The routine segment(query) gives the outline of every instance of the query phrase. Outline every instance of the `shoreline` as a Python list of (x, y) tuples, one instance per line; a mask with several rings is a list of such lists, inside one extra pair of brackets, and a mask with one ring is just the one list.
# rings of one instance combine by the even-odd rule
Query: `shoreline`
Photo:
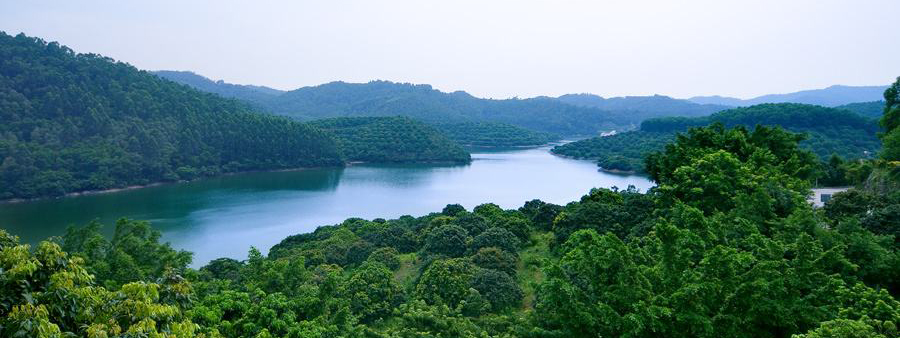
[(344, 166), (303, 167), (282, 169), (262, 170), (253, 170), (225, 173), (218, 175), (198, 178), (191, 180), (184, 180), (160, 182), (156, 182), (140, 185), (131, 185), (123, 187), (97, 190), (90, 190), (71, 192), (59, 196), (28, 198), (17, 198), (0, 200), (0, 205), (24, 203), (59, 199), (83, 196), (106, 194), (153, 187), (167, 185), (187, 183), (202, 180), (252, 173), (271, 172), (286, 172), (334, 168), (332, 169), (342, 168), (349, 165), (346, 162)]
[(0, 200), (0, 205), (25, 203), (68, 198), (93, 195), (107, 194), (166, 185), (187, 183), (201, 180), (218, 178), (244, 174), (270, 172), (286, 172), (325, 169), (337, 169), (360, 165), (375, 164), (431, 164), (440, 165), (457, 164), (462, 165), (471, 163), (471, 160), (466, 162), (448, 161), (427, 161), (405, 162), (381, 162), (349, 161), (340, 166), (302, 167), (294, 168), (263, 170), (253, 170), (223, 173), (218, 175), (206, 177), (202, 177), (191, 180), (186, 180), (155, 182), (141, 185), (132, 185), (114, 188), (97, 190), (90, 190), (71, 192), (58, 196), (27, 198), (16, 198)]

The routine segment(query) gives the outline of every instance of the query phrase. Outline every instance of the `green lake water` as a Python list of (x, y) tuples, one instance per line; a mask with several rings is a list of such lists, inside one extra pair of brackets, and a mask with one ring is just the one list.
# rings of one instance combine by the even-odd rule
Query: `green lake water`
[(83, 225), (95, 218), (105, 223), (105, 231), (112, 233), (115, 219), (123, 217), (150, 221), (174, 247), (193, 251), (195, 268), (217, 257), (244, 259), (251, 245), (264, 252), (288, 235), (313, 231), (318, 226), (338, 223), (350, 217), (391, 219), (404, 215), (418, 216), (439, 211), (447, 204), (458, 203), (469, 209), (486, 202), (493, 202), (504, 208), (518, 208), (527, 200), (537, 198), (551, 203), (563, 204), (578, 199), (593, 187), (626, 187), (633, 184), (643, 192), (654, 185), (644, 177), (600, 172), (593, 162), (560, 158), (549, 153), (549, 147), (536, 148), (473, 153), (472, 164), (451, 166), (431, 165), (358, 165), (340, 169), (321, 169), (281, 172), (247, 173), (185, 183), (160, 185), (146, 188), (109, 193), (0, 205), (0, 227), (18, 236), (25, 242), (34, 244), (48, 237), (62, 235), (69, 224)]

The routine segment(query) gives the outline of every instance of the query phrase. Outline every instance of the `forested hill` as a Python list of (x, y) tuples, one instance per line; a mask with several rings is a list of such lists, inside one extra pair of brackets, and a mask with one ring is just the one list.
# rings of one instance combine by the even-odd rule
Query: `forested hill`
[[(278, 97), (285, 93), (268, 87), (232, 84), (221, 81), (214, 81), (191, 72), (167, 71), (156, 71), (158, 76), (226, 97), (242, 100), (258, 110), (287, 116), (300, 120), (308, 120), (320, 118), (355, 116), (412, 116), (436, 127), (456, 141), (466, 145), (489, 146), (530, 146), (543, 144), (559, 138), (558, 134), (594, 134), (601, 129), (611, 129), (619, 127), (616, 123), (597, 122), (594, 127), (580, 127), (574, 124), (559, 124), (539, 129), (526, 128), (522, 125), (534, 126), (538, 123), (529, 122), (527, 117), (517, 119), (507, 116), (506, 120), (516, 123), (506, 123), (482, 117), (477, 112), (486, 109), (481, 102), (490, 100), (477, 99), (461, 92), (453, 94), (430, 90), (415, 91), (419, 86), (381, 82), (362, 84), (333, 83), (320, 86), (302, 88), (290, 93), (284, 98)], [(549, 116), (560, 109), (559, 105), (549, 104), (546, 112), (532, 107), (530, 115)], [(424, 106), (417, 106), (419, 100)]]
[(230, 84), (221, 80), (215, 81), (189, 71), (172, 71), (162, 70), (151, 72), (158, 76), (180, 83), (188, 85), (202, 91), (214, 93), (224, 97), (237, 99), (253, 103), (262, 101), (283, 93), (283, 91), (263, 86)]
[(672, 116), (684, 116), (689, 117), (706, 116), (713, 113), (733, 108), (729, 106), (712, 104), (699, 104), (686, 100), (676, 99), (666, 96), (659, 95), (647, 96), (634, 96), (605, 98), (591, 94), (568, 94), (556, 98), (562, 102), (574, 105), (592, 107), (615, 112), (623, 115), (627, 114), (636, 124), (644, 120), (650, 118)]
[(670, 117), (644, 120), (639, 131), (626, 132), (610, 136), (587, 139), (560, 146), (553, 149), (554, 153), (570, 157), (596, 160), (602, 168), (629, 171), (643, 171), (643, 156), (650, 152), (659, 150), (664, 144), (672, 140), (675, 132), (682, 132), (691, 127), (703, 126), (717, 122), (729, 126), (743, 125), (750, 127), (757, 125), (777, 125), (792, 131), (804, 133), (809, 137), (800, 143), (803, 147), (812, 151), (821, 158), (825, 158), (833, 154), (852, 159), (872, 157), (880, 148), (880, 143), (877, 137), (879, 127), (876, 120), (857, 115), (847, 110), (812, 105), (789, 103), (765, 104), (728, 110), (705, 117), (688, 118), (682, 117)]
[(239, 171), (341, 165), (342, 161), (336, 141), (329, 135), (313, 127), (283, 118), (251, 113), (244, 104), (171, 82), (112, 59), (93, 54), (78, 54), (61, 45), (22, 35), (15, 37), (0, 32), (0, 122), (0, 195), (0, 199), (57, 196), (73, 192), (107, 189), (165, 181), (172, 181)]
[(700, 96), (687, 99), (693, 102), (704, 104), (715, 104), (731, 106), (747, 106), (766, 103), (798, 103), (811, 104), (831, 107), (858, 102), (866, 102), (880, 100), (887, 86), (851, 86), (835, 85), (823, 89), (805, 90), (792, 93), (765, 95), (749, 99), (740, 99), (728, 97), (716, 96)]
[(395, 163), (408, 162), (469, 162), (472, 158), (461, 146), (431, 127), (407, 117), (344, 117), (312, 121), (311, 124), (327, 131), (333, 132), (337, 137), (346, 158), (351, 161), (380, 162), (391, 162)]

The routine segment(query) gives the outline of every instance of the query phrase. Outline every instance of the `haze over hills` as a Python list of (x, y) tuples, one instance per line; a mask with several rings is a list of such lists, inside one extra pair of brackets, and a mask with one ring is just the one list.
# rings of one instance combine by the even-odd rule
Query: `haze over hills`
[(835, 85), (822, 89), (805, 90), (792, 93), (778, 94), (770, 94), (748, 99), (741, 99), (729, 97), (717, 96), (698, 96), (687, 99), (695, 103), (706, 104), (713, 104), (731, 106), (747, 106), (765, 103), (799, 103), (819, 105), (828, 107), (832, 107), (851, 103), (877, 101), (883, 99), (883, 93), (888, 86), (854, 86)]

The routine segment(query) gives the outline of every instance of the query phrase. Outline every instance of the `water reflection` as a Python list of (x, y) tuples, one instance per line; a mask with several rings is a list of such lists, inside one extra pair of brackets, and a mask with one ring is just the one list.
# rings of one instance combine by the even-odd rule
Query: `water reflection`
[(575, 200), (592, 188), (635, 185), (643, 191), (653, 185), (643, 177), (598, 172), (595, 163), (554, 157), (545, 148), (517, 149), (475, 153), (470, 165), (357, 165), (341, 169), (324, 169), (240, 174), (181, 184), (172, 184), (108, 194), (83, 196), (25, 203), (0, 205), (0, 226), (21, 237), (24, 242), (34, 243), (50, 236), (61, 235), (68, 224), (85, 224), (96, 217), (106, 225), (105, 232), (113, 231), (112, 222), (121, 217), (149, 220), (163, 232), (163, 238), (177, 248), (185, 248), (195, 252), (195, 267), (212, 259), (224, 256), (243, 259), (252, 244), (264, 252), (286, 236), (311, 231), (318, 226), (337, 223), (349, 217), (376, 218), (395, 218), (406, 214), (418, 216), (439, 210), (448, 203), (459, 203), (470, 209), (481, 203), (492, 202), (506, 208), (515, 208), (536, 197), (559, 205)]

